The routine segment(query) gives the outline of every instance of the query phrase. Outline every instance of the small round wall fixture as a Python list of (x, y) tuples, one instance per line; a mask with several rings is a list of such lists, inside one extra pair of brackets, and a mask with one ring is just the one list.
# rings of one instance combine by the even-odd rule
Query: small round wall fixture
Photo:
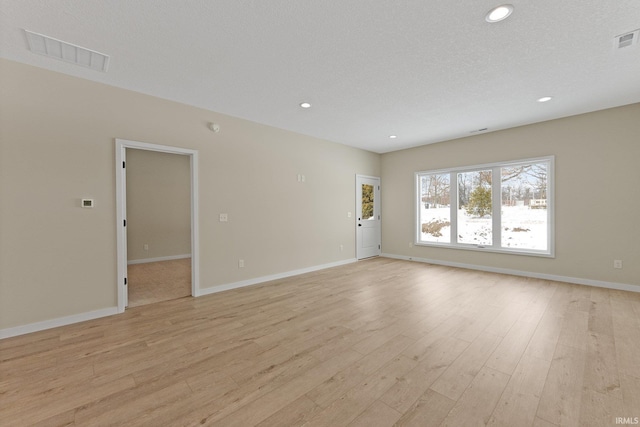
[(498, 22), (503, 20), (510, 16), (514, 9), (513, 5), (509, 4), (505, 4), (496, 7), (492, 9), (487, 13), (485, 18), (487, 22), (492, 23)]
[(216, 123), (209, 123), (208, 127), (212, 132), (216, 133), (220, 132), (220, 125)]

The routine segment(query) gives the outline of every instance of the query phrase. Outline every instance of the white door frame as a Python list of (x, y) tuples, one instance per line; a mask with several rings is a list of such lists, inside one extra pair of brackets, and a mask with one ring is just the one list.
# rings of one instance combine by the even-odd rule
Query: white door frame
[[(355, 181), (355, 201), (356, 205), (355, 209), (356, 217), (355, 231), (356, 235), (356, 259), (359, 260), (373, 256), (377, 256), (381, 255), (381, 211), (380, 188), (381, 179), (379, 177), (357, 174)], [(377, 239), (379, 247), (376, 254), (372, 255), (364, 256), (361, 252), (360, 244), (358, 236), (359, 236), (358, 230), (360, 221), (358, 217), (358, 212), (360, 212), (363, 207), (358, 205), (359, 201), (358, 192), (362, 190), (359, 186), (359, 180), (361, 178), (374, 180), (377, 181), (378, 190), (374, 190), (375, 197), (374, 200), (374, 214), (378, 214), (377, 222), (378, 220)]]
[(121, 139), (115, 139), (116, 154), (116, 207), (117, 213), (116, 217), (117, 241), (117, 290), (118, 312), (123, 313), (128, 303), (128, 295), (125, 283), (127, 276), (127, 235), (125, 223), (126, 217), (126, 169), (125, 165), (127, 148), (139, 149), (173, 154), (188, 155), (190, 159), (191, 189), (191, 259), (192, 265), (191, 296), (199, 296), (199, 236), (198, 205), (198, 151), (189, 149), (140, 142)]

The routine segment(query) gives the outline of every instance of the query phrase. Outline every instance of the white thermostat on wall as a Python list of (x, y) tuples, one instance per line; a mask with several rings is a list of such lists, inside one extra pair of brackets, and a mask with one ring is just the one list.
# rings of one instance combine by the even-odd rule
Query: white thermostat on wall
[(92, 199), (82, 199), (81, 202), (81, 206), (84, 208), (93, 208), (94, 206), (94, 200)]

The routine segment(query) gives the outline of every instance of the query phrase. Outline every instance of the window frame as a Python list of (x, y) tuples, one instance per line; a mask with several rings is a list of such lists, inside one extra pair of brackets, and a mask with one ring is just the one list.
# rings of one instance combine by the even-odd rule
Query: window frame
[[(483, 164), (422, 171), (415, 172), (414, 181), (414, 219), (413, 230), (415, 246), (433, 247), (519, 255), (555, 258), (555, 155)], [(501, 227), (502, 193), (501, 168), (506, 167), (525, 165), (535, 163), (548, 163), (547, 178), (547, 250), (502, 247)], [(458, 208), (458, 173), (478, 171), (492, 169), (492, 245), (480, 245), (458, 242), (457, 236)], [(450, 190), (450, 243), (421, 241), (421, 176), (433, 174), (450, 174), (450, 188), (455, 184), (455, 190)]]

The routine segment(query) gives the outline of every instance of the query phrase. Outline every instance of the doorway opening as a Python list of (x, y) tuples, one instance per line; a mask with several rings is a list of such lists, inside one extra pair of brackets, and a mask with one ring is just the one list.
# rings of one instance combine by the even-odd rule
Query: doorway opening
[(116, 171), (118, 282), (117, 287), (118, 311), (122, 312), (127, 308), (191, 295), (197, 297), (199, 263), (197, 207), (197, 167), (198, 153), (194, 150), (116, 139)]

